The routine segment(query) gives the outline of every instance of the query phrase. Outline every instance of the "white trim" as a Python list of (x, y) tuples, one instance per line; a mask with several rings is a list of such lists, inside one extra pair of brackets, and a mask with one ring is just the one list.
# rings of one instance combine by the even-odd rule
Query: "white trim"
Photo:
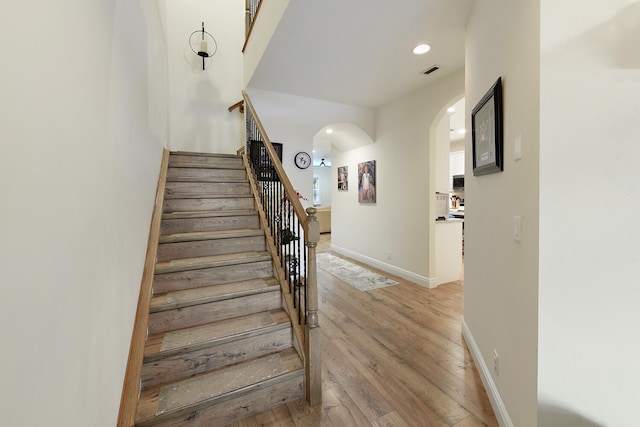
[(487, 366), (468, 326), (463, 317), (462, 322), (462, 331), (463, 337), (469, 349), (487, 393), (498, 422), (501, 427), (513, 427), (510, 417), (500, 395), (500, 394)]
[(420, 275), (414, 273), (377, 260), (340, 247), (333, 244), (331, 246), (331, 250), (335, 252), (353, 259), (359, 261), (386, 272), (410, 281), (424, 287), (430, 288), (435, 288), (439, 284), (435, 278), (430, 278)]

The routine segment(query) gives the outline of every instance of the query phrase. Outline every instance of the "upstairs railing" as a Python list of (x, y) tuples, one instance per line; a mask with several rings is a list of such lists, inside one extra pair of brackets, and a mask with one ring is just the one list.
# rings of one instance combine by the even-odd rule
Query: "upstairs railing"
[(321, 402), (320, 348), (320, 335), (317, 310), (318, 304), (317, 290), (316, 249), (320, 234), (320, 230), (315, 208), (304, 208), (300, 200), (302, 195), (295, 190), (288, 178), (281, 163), (282, 145), (271, 142), (247, 94), (244, 92), (247, 144), (241, 151), (255, 191), (256, 202), (260, 205), (262, 223), (269, 237), (268, 245), (276, 264), (276, 270), (290, 315), (305, 358), (306, 376), (306, 399), (312, 406)]
[(245, 35), (247, 39), (248, 39), (255, 17), (257, 14), (262, 0), (245, 0), (246, 7), (245, 16), (245, 29), (246, 27)]

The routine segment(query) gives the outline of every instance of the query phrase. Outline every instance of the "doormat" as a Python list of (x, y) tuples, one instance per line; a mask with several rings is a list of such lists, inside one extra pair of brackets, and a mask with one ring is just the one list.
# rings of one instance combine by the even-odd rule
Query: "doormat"
[(352, 263), (329, 253), (321, 253), (317, 255), (317, 263), (318, 267), (329, 273), (353, 287), (363, 292), (395, 285), (399, 283), (387, 278), (358, 265)]

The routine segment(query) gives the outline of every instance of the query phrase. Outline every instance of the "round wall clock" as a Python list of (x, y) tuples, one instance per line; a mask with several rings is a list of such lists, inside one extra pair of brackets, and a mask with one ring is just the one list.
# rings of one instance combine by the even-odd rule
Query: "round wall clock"
[(311, 164), (311, 158), (309, 154), (305, 152), (298, 152), (295, 156), (294, 160), (297, 167), (301, 169), (305, 169), (309, 167)]

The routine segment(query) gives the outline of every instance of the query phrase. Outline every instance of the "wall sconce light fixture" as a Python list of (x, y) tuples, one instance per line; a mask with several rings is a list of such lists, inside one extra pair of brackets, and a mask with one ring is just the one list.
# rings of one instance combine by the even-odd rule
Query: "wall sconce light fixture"
[(320, 165), (318, 166), (322, 167), (326, 167), (326, 165), (324, 161), (324, 157), (321, 161)]
[(194, 31), (189, 38), (189, 44), (192, 51), (199, 56), (202, 57), (202, 62), (203, 70), (205, 70), (205, 59), (213, 56), (217, 50), (217, 43), (214, 37), (209, 33), (205, 31), (204, 21), (202, 24), (202, 29)]

